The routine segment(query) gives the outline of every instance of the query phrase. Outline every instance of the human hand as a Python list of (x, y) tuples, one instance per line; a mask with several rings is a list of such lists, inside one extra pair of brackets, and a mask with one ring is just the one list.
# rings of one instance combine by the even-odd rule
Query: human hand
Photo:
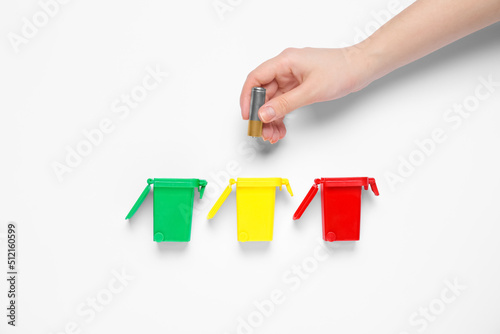
[(240, 99), (241, 110), (243, 119), (248, 119), (251, 90), (254, 86), (264, 87), (267, 91), (266, 102), (259, 110), (259, 117), (263, 123), (262, 138), (274, 143), (283, 138), (287, 132), (282, 118), (293, 110), (312, 103), (336, 99), (363, 88), (371, 82), (468, 34), (500, 21), (500, 0), (464, 0), (460, 1), (448, 0), (437, 2), (433, 0), (420, 0), (415, 2), (384, 25), (361, 43), (350, 47), (338, 49), (317, 49), (313, 48), (295, 49), (287, 49), (276, 57), (266, 61), (249, 74), (243, 87)]
[(321, 49), (315, 48), (293, 49), (287, 49), (277, 56), (263, 63), (249, 74), (244, 84), (240, 99), (240, 106), (243, 119), (247, 120), (249, 116), (250, 97), (252, 87), (258, 86), (267, 89), (266, 102), (259, 110), (259, 118), (263, 122), (262, 139), (275, 143), (286, 135), (286, 129), (282, 119), (290, 112), (305, 105), (339, 98), (364, 87), (370, 82), (369, 77), (368, 65), (361, 49), (354, 47), (339, 49)]

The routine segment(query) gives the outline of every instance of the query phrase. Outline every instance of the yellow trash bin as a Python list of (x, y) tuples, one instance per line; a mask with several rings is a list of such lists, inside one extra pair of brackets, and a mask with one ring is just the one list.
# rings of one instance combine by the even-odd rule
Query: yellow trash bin
[(276, 186), (281, 190), (284, 184), (292, 197), (293, 195), (288, 179), (280, 178), (238, 178), (237, 181), (230, 179), (229, 184), (210, 211), (207, 218), (209, 219), (213, 218), (223, 203), (231, 192), (233, 184), (236, 184), (237, 218), (237, 231), (238, 241), (242, 242), (251, 241), (271, 241), (273, 237), (273, 227)]

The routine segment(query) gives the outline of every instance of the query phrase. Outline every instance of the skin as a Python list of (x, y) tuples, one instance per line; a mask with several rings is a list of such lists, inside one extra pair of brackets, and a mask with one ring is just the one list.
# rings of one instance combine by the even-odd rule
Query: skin
[(275, 143), (287, 134), (283, 119), (287, 114), (296, 109), (309, 104), (337, 99), (360, 90), (379, 78), (440, 48), (483, 28), (500, 21), (500, 0), (418, 0), (388, 22), (367, 39), (360, 43), (346, 48), (332, 49), (307, 48), (301, 49), (290, 48), (259, 66), (249, 74), (244, 84), (240, 99), (240, 106), (243, 119), (247, 120), (249, 115), (250, 96), (252, 87), (261, 86), (267, 89), (266, 103), (259, 109), (259, 118), (264, 121), (262, 139)]

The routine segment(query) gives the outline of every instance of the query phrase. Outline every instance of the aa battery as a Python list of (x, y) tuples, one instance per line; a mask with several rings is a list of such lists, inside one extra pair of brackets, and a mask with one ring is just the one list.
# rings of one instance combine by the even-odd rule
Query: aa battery
[(266, 89), (259, 87), (253, 87), (251, 92), (251, 96), (249, 116), (248, 135), (254, 137), (261, 137), (262, 133), (262, 123), (258, 115), (258, 111), (263, 104), (265, 103)]

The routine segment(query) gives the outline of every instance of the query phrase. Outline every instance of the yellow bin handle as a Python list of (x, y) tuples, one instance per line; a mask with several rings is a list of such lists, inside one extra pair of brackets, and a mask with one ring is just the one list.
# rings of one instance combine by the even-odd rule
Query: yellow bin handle
[[(282, 184), (286, 185), (287, 190), (292, 197), (293, 195), (293, 193), (290, 185), (288, 179), (282, 179)], [(282, 188), (280, 184), (280, 190), (281, 192), (281, 188)]]

